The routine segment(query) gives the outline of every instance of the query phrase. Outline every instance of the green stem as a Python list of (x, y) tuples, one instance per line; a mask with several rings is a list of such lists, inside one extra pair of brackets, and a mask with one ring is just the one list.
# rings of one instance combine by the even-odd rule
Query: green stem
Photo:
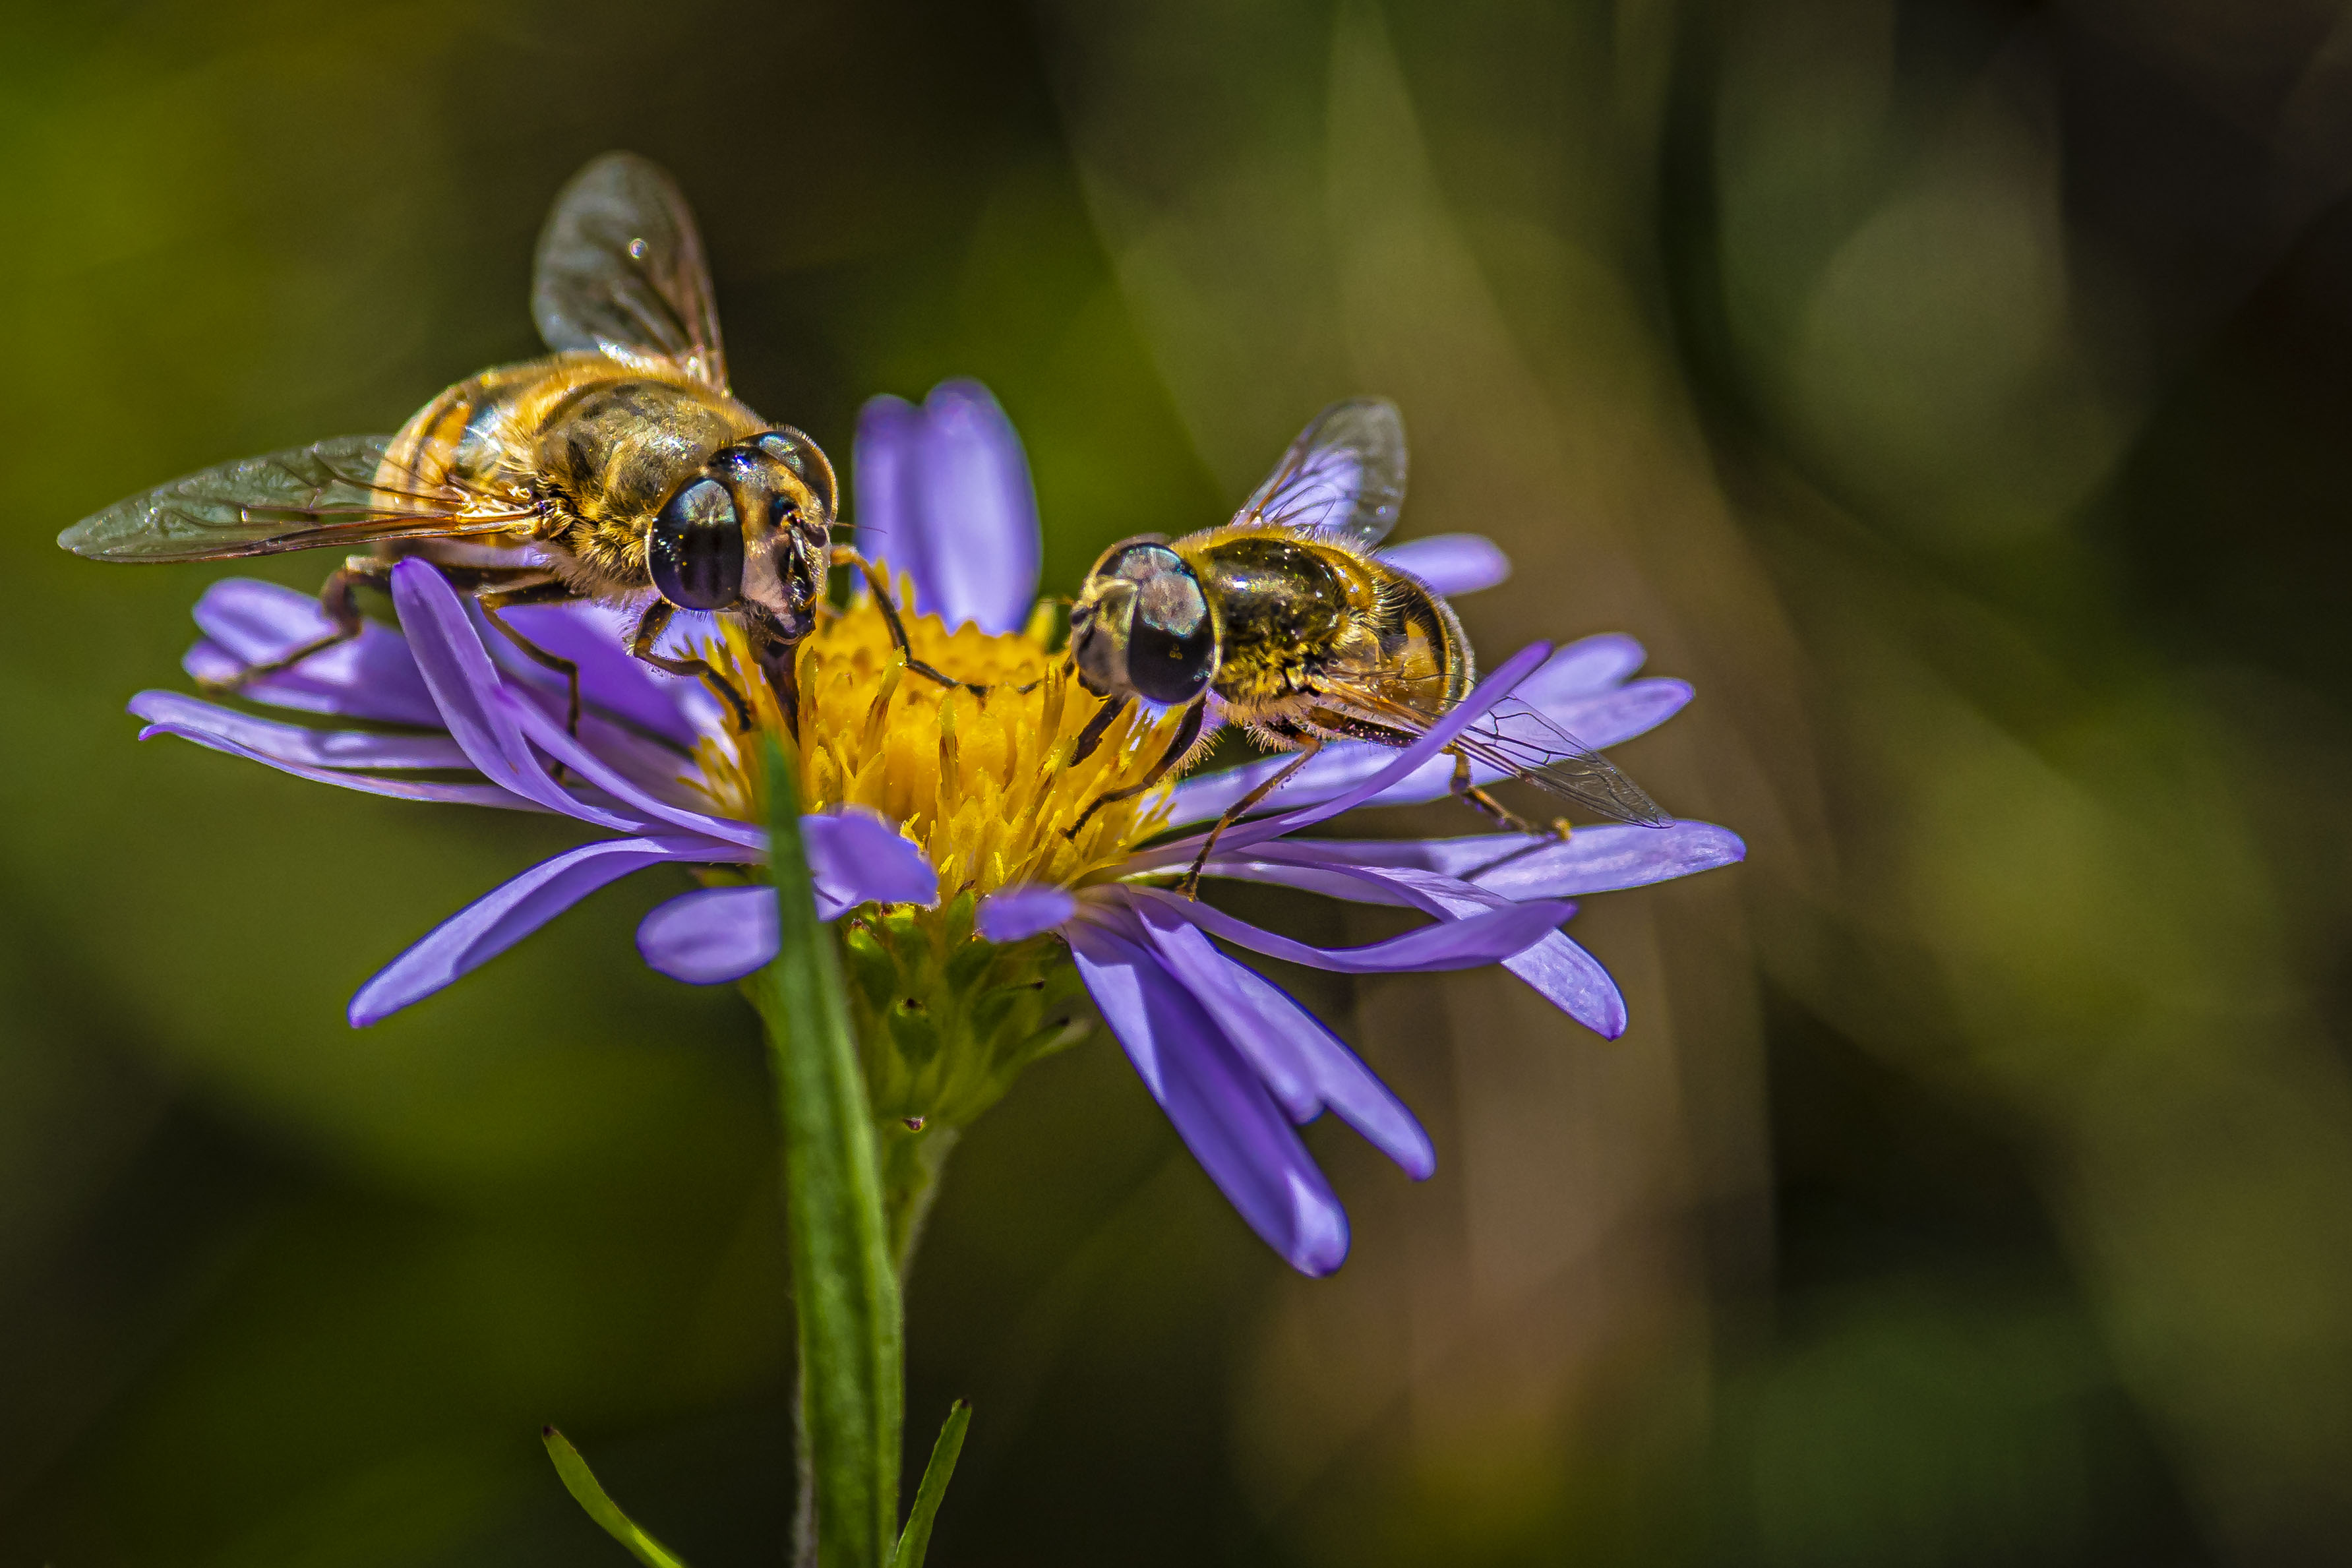
[(798, 1330), (804, 1490), (800, 1538), (815, 1535), (814, 1561), (824, 1568), (882, 1568), (897, 1539), (903, 1389), (903, 1327), (891, 1228), (885, 1214), (877, 1142), (832, 932), (817, 920), (801, 837), (793, 759), (770, 741), (766, 748), (771, 870), (777, 896), (779, 956), (746, 986), (766, 1026), (778, 1086), (784, 1147), (785, 1198)]

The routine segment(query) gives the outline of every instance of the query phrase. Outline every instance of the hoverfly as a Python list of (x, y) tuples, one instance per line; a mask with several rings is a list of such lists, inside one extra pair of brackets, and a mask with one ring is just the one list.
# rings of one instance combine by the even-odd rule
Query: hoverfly
[[(1370, 553), (1396, 523), (1404, 496), (1408, 456), (1400, 413), (1383, 398), (1334, 403), (1309, 424), (1230, 523), (1171, 542), (1147, 535), (1115, 543), (1097, 561), (1070, 612), (1070, 656), (1082, 684), (1109, 700), (1079, 742), (1081, 755), (1130, 699), (1189, 708), (1167, 752), (1144, 782), (1095, 802), (1095, 807), (1143, 792), (1183, 761), (1201, 735), (1210, 695), (1259, 742), (1298, 757), (1233, 805), (1212, 828), (1185, 886), (1190, 889), (1218, 836), (1332, 741), (1362, 741), (1401, 749), (1412, 744), (1466, 695), (1475, 677), (1475, 657), (1450, 606), (1417, 580)], [(1617, 821), (1662, 827), (1670, 820), (1636, 784), (1525, 704), (1507, 702), (1452, 742), (1454, 793), (1511, 831), (1541, 834), (1473, 782), (1475, 764)]]
[(192, 562), (364, 544), (328, 578), (320, 597), (332, 631), (243, 675), (236, 684), (287, 668), (359, 634), (358, 587), (383, 586), (401, 554), (432, 558), (504, 636), (570, 682), (570, 722), (576, 731), (581, 696), (576, 665), (532, 645), (499, 616), (508, 607), (582, 600), (642, 607), (627, 646), (635, 658), (677, 675), (701, 677), (750, 727), (744, 697), (703, 659), (664, 656), (656, 646), (677, 609), (714, 612), (743, 626), (788, 716), (795, 712), (793, 649), (812, 629), (830, 565), (857, 559), (829, 545), (839, 498), (829, 459), (803, 433), (768, 422), (731, 396), (702, 240), (681, 192), (656, 164), (614, 152), (592, 160), (560, 193), (538, 243), (530, 308), (551, 357), (483, 372), (444, 391), (392, 437), (347, 437), (215, 467), (115, 504), (64, 531), (58, 543), (79, 555), (109, 562)]

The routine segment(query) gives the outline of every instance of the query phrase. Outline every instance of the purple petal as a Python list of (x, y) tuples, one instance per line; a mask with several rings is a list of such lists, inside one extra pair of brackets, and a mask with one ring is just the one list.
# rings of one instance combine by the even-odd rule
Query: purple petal
[(696, 984), (722, 984), (740, 979), (773, 961), (779, 948), (775, 891), (768, 885), (705, 889), (683, 894), (655, 908), (641, 923), (635, 940), (646, 964), (671, 978)]
[(1411, 575), (1444, 598), (1490, 588), (1507, 580), (1512, 568), (1508, 557), (1492, 541), (1477, 534), (1457, 533), (1427, 537), (1388, 546), (1377, 552), (1378, 559)]
[(1605, 1039), (1616, 1039), (1624, 1033), (1629, 1021), (1622, 995), (1602, 965), (1564, 932), (1553, 931), (1540, 942), (1503, 962), (1504, 967), (1528, 984), (1556, 1006)]
[[(1622, 994), (1599, 962), (1562, 932), (1553, 930), (1528, 946), (1501, 960), (1502, 964), (1565, 1012), (1608, 1039), (1622, 1035), (1628, 1020)], [(1351, 866), (1327, 860), (1320, 863), (1331, 872), (1384, 884), (1390, 894), (1445, 920), (1489, 919), (1506, 908), (1540, 908), (1572, 912), (1573, 904), (1515, 905), (1502, 894), (1435, 872), (1402, 867)], [(1301, 860), (1314, 865), (1308, 846), (1285, 843), (1267, 847), (1259, 853), (1267, 860)]]
[(564, 852), (523, 873), (442, 923), (361, 988), (349, 1007), (352, 1025), (364, 1027), (442, 988), (500, 952), (592, 892), (634, 870), (662, 862), (710, 860), (716, 847), (702, 838), (640, 837), (601, 841)]
[(862, 413), (855, 452), (858, 549), (914, 578), (917, 608), (938, 614), (951, 629), (971, 620), (992, 634), (1016, 632), (1026, 623), (1034, 603), (1043, 551), (1034, 491), (1019, 437), (991, 394), (978, 381), (954, 380), (935, 386), (920, 411), (891, 396), (871, 399)]
[(1491, 834), (1435, 840), (1291, 840), (1280, 847), (1281, 866), (1259, 861), (1229, 861), (1221, 854), (1203, 873), (1324, 889), (1321, 883), (1298, 880), (1289, 874), (1297, 870), (1328, 879), (1337, 873), (1316, 869), (1324, 866), (1414, 868), (1471, 881), (1482, 888), (1510, 898), (1560, 898), (1628, 889), (1688, 876), (1744, 859), (1745, 846), (1736, 834), (1711, 824), (1683, 819), (1661, 829), (1621, 825), (1578, 828), (1567, 840), (1534, 839), (1517, 834)]
[(1257, 928), (1203, 903), (1150, 887), (1121, 889), (1138, 908), (1153, 902), (1176, 911), (1178, 917), (1215, 935), (1261, 953), (1325, 970), (1355, 973), (1439, 971), (1479, 967), (1502, 961), (1540, 941), (1573, 912), (1573, 906), (1558, 901), (1498, 902), (1493, 907), (1478, 908), (1384, 941), (1346, 949), (1322, 949)]
[(926, 423), (922, 409), (896, 395), (885, 395), (870, 397), (860, 411), (853, 454), (853, 479), (856, 523), (852, 542), (866, 558), (887, 563), (893, 574), (909, 574), (918, 584), (933, 580), (936, 540), (923, 514), (921, 475)]
[(804, 847), (818, 897), (820, 918), (830, 920), (844, 910), (866, 902), (936, 904), (939, 893), (937, 874), (921, 847), (879, 814), (863, 808), (845, 807), (836, 812), (806, 815), (801, 819)]
[(1645, 662), (1646, 653), (1640, 643), (1622, 634), (1598, 634), (1562, 647), (1517, 693), (1521, 699), (1547, 710), (1559, 702), (1607, 690), (1623, 683)]
[(1473, 878), (1480, 886), (1513, 898), (1550, 897), (1622, 889), (1681, 878), (1745, 859), (1745, 845), (1738, 836), (1715, 825), (1695, 821), (1678, 821), (1663, 829), (1615, 825), (1577, 830), (1570, 837)]
[[(250, 680), (241, 693), (255, 700), (288, 708), (439, 728), (441, 719), (404, 638), (378, 623), (368, 622), (357, 638), (312, 656), (289, 669)], [(194, 618), (206, 637), (193, 647), (182, 663), (192, 679), (224, 685), (257, 664), (271, 660), (324, 635), (332, 628), (314, 597), (278, 584), (246, 579), (226, 579), (209, 586), (195, 606)]]
[(516, 733), (579, 773), (581, 777), (639, 816), (642, 826), (663, 822), (739, 847), (764, 848), (764, 831), (757, 826), (684, 806), (652, 794), (565, 731), (562, 723), (524, 695), (506, 689), (494, 691), (483, 705), (484, 711), (509, 721)]
[(637, 832), (646, 824), (583, 803), (553, 782), (513, 716), (520, 704), (508, 701), (497, 672), (457, 596), (433, 565), (412, 557), (399, 563), (393, 571), (393, 595), (412, 650), (446, 727), (476, 768), (491, 781), (550, 810), (610, 828)]
[[(627, 652), (627, 641), (638, 615), (635, 610), (618, 613), (595, 605), (583, 603), (513, 608), (501, 613), (510, 626), (541, 649), (577, 664), (583, 708), (607, 713), (689, 751), (706, 732), (705, 719), (715, 715), (710, 696), (699, 680), (661, 673)], [(508, 637), (493, 635), (483, 638), (510, 685), (530, 685), (558, 698), (569, 700), (565, 678), (533, 662)]]
[(258, 718), (172, 691), (152, 690), (137, 694), (129, 705), (129, 711), (153, 726), (184, 736), (201, 731), (235, 744), (243, 754), (315, 768), (387, 771), (471, 769), (464, 752), (445, 734), (415, 735), (315, 729)]
[(1207, 1012), (1297, 1122), (1305, 1122), (1328, 1106), (1418, 1181), (1433, 1173), (1436, 1157), (1428, 1137), (1409, 1110), (1328, 1026), (1273, 982), (1223, 954), (1194, 925), (1158, 903), (1138, 906), (1146, 936), (1163, 965)]
[(1255, 1231), (1301, 1272), (1318, 1277), (1338, 1268), (1348, 1250), (1347, 1217), (1284, 1111), (1213, 1020), (1148, 950), (1097, 924), (1079, 921), (1068, 928), (1073, 953), (1083, 980), (1109, 1027), (1201, 1166)]
[(980, 900), (976, 913), (976, 928), (980, 935), (991, 942), (1012, 943), (1062, 926), (1076, 912), (1076, 901), (1067, 889), (1040, 885), (1006, 887)]
[(393, 778), (285, 760), (245, 745), (215, 732), (211, 727), (175, 721), (150, 723), (140, 731), (140, 740), (173, 734), (210, 749), (261, 763), (294, 776), (368, 794), (404, 799), (534, 811), (546, 809), (498, 785), (478, 783), (448, 783)]

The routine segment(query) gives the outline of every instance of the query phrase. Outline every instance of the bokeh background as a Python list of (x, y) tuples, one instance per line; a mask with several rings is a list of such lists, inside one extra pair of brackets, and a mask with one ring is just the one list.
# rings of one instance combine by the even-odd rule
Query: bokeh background
[[(1426, 1119), (1442, 1164), (1417, 1187), (1332, 1127), (1310, 1133), (1356, 1217), (1355, 1256), (1332, 1280), (1294, 1279), (1224, 1208), (1103, 1039), (1041, 1066), (961, 1147), (910, 1294), (912, 1442), (961, 1394), (979, 1410), (934, 1552), (940, 1564), (2272, 1564), (2352, 1561), (2352, 14), (2334, 0), (1654, 0), (785, 5), (116, 0), (0, 12), (0, 1562), (37, 1565), (622, 1563), (560, 1489), (536, 1433), (563, 1424), (639, 1519), (702, 1568), (777, 1562), (790, 1500), (788, 1312), (764, 1071), (747, 1008), (645, 973), (629, 940), (660, 879), (614, 889), (455, 990), (362, 1034), (341, 1023), (354, 985), (445, 912), (571, 839), (565, 824), (337, 794), (172, 742), (137, 746), (122, 700), (175, 672), (208, 568), (100, 569), (56, 551), (56, 530), (127, 491), (229, 457), (396, 423), (449, 380), (535, 351), (524, 302), (530, 246), (552, 191), (588, 155), (627, 145), (672, 166), (704, 219), (740, 392), (845, 456), (861, 399), (974, 374), (995, 387), (1029, 444), (1059, 588), (1110, 538), (1216, 520), (1325, 400), (1376, 389), (1402, 401), (1416, 444), (1405, 534), (1478, 528), (1507, 544), (1517, 575), (1462, 607), (1480, 645), (1622, 628), (1701, 697), (1620, 759), (1675, 810), (1742, 831), (1750, 861), (1689, 884), (1591, 900), (1574, 928), (1626, 984), (1635, 1023), (1616, 1044), (1585, 1036), (1501, 975), (1302, 983)], [(1344, 939), (1347, 917), (1306, 902), (1264, 912)]]

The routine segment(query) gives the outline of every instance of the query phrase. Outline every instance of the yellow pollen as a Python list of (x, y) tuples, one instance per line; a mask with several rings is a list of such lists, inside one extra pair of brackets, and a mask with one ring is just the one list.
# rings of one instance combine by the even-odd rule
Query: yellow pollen
[[(950, 634), (936, 615), (903, 616), (913, 657), (961, 681), (990, 688), (984, 694), (940, 683), (907, 669), (892, 647), (882, 614), (864, 597), (840, 614), (828, 614), (798, 650), (800, 693), (798, 754), (804, 808), (813, 811), (847, 804), (870, 808), (897, 822), (923, 847), (938, 872), (942, 904), (1021, 882), (1075, 887), (1117, 863), (1164, 824), (1174, 774), (1145, 795), (1097, 809), (1073, 838), (1066, 832), (1100, 796), (1140, 782), (1170, 742), (1181, 716), (1171, 711), (1152, 721), (1132, 708), (1110, 724), (1092, 754), (1074, 766), (1069, 762), (1080, 732), (1102, 707), (1048, 647), (1054, 618), (1043, 606), (1025, 632), (994, 636), (969, 624)], [(722, 814), (754, 822), (765, 817), (758, 746), (729, 734), (698, 743), (699, 786)], [(741, 636), (731, 626), (703, 652), (751, 702), (760, 731), (793, 745), (775, 700)]]

